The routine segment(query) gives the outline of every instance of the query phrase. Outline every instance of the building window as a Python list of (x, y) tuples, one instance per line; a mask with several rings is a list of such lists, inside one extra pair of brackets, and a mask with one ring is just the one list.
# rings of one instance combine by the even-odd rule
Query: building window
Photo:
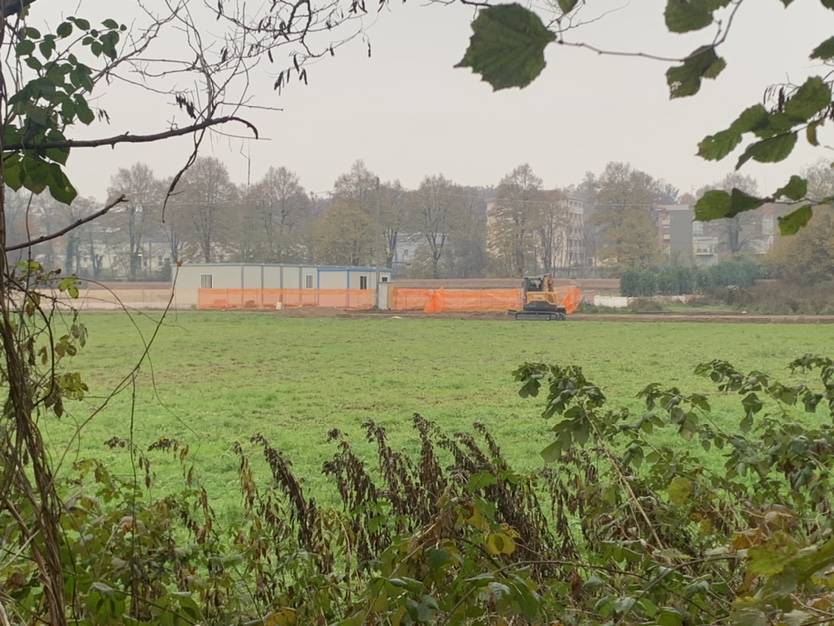
[(311, 275), (306, 275), (305, 280), (305, 286), (308, 290), (313, 288), (313, 276)]
[(381, 278), (381, 282), (383, 283), (387, 283), (388, 281), (388, 276), (382, 276)]
[(360, 276), (360, 289), (365, 290), (368, 288), (368, 277), (366, 276)]
[(209, 274), (201, 274), (201, 288), (208, 289), (213, 288), (213, 275)]
[(704, 233), (704, 223), (696, 220), (693, 224), (693, 235), (698, 236), (702, 236)]

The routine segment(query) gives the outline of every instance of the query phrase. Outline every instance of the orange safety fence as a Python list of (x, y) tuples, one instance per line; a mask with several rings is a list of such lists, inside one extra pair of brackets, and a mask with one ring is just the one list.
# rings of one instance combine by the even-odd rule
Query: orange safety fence
[[(391, 309), (401, 311), (422, 311), (426, 313), (455, 312), (503, 312), (513, 309), (519, 310), (522, 306), (523, 289), (445, 289), (395, 288), (391, 289)], [(579, 306), (582, 296), (581, 292), (576, 286), (556, 287), (557, 298), (569, 313), (573, 313)]]
[(568, 287), (557, 287), (555, 291), (560, 296), (561, 304), (566, 310), (568, 314), (574, 313), (579, 307), (582, 301), (582, 292), (577, 286), (570, 286)]
[(376, 291), (364, 289), (213, 289), (200, 288), (198, 292), (197, 308), (209, 310), (238, 309), (276, 309), (298, 307), (323, 307), (343, 309), (373, 309), (376, 305)]
[(393, 287), (391, 291), (391, 309), (401, 311), (423, 311), (427, 313), (447, 312), (486, 312), (503, 311), (519, 307), (521, 303), (521, 289), (437, 289), (403, 288)]

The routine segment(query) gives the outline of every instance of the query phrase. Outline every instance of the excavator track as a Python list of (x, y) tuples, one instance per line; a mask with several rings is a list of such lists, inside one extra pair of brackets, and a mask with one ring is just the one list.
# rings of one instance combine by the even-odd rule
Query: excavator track
[(510, 313), (513, 315), (515, 320), (544, 321), (563, 321), (567, 319), (566, 313), (556, 312), (534, 311), (511, 311)]

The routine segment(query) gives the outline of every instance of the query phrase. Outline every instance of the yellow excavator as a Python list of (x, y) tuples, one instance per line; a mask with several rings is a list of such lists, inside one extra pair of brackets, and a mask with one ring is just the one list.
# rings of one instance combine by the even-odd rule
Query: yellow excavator
[[(575, 296), (571, 295), (567, 297), (557, 292), (554, 277), (547, 275), (527, 276), (523, 278), (522, 311), (510, 310), (509, 314), (514, 316), (515, 320), (527, 320), (558, 321), (567, 320), (568, 309), (569, 304), (571, 313), (575, 307), (572, 303)], [(565, 301), (570, 298), (571, 304)]]

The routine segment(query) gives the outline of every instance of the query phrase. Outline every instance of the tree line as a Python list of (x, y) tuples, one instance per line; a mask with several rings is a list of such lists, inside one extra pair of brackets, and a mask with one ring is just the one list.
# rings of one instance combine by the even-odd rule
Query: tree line
[[(682, 194), (674, 186), (628, 164), (610, 162), (599, 175), (589, 172), (579, 184), (549, 190), (528, 164), (517, 166), (494, 186), (465, 186), (438, 174), (426, 176), (417, 189), (405, 189), (399, 181), (384, 181), (359, 160), (337, 179), (328, 195), (316, 195), (305, 188), (297, 174), (286, 167), (270, 167), (261, 179), (247, 185), (234, 184), (224, 163), (215, 157), (199, 157), (168, 196), (170, 183), (142, 162), (118, 170), (111, 178), (107, 196), (127, 199), (102, 218), (71, 231), (65, 238), (36, 246), (33, 253), (48, 265), (96, 279), (167, 279), (178, 262), (271, 262), (385, 266), (414, 277), (447, 277), (519, 276), (528, 273), (569, 271), (573, 273), (618, 276), (624, 272), (646, 270), (681, 261), (665, 255), (658, 231), (658, 207), (680, 203), (691, 205), (709, 189), (741, 189), (756, 194), (756, 180), (735, 173), (693, 194)], [(766, 230), (761, 212), (750, 212), (696, 226), (696, 234), (713, 236), (722, 259), (755, 254), (767, 259), (772, 274), (796, 277), (810, 266), (816, 279), (832, 275), (830, 215), (821, 210), (815, 220), (821, 227), (777, 243), (766, 257), (762, 256), (761, 237)], [(10, 241), (23, 241), (83, 219), (97, 210), (96, 200), (82, 197), (67, 205), (47, 198), (9, 192), (7, 223)], [(834, 194), (834, 172), (823, 163), (804, 172), (816, 194)]]

